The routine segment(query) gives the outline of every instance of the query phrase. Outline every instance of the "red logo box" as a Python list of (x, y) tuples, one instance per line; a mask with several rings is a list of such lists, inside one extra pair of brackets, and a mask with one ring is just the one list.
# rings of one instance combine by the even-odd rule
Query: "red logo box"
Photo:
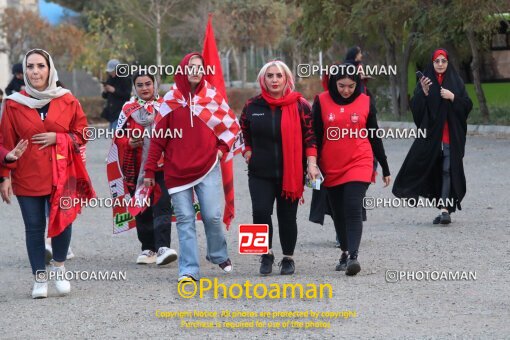
[(239, 227), (239, 254), (267, 254), (269, 250), (269, 226), (266, 224), (240, 224)]

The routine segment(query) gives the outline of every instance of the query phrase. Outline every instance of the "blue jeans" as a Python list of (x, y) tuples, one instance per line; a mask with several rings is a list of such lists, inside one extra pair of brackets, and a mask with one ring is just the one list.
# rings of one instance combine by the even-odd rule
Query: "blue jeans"
[(222, 217), (221, 206), (222, 192), (219, 162), (201, 182), (193, 187), (177, 193), (171, 194), (171, 198), (177, 222), (176, 225), (178, 233), (180, 253), (179, 256), (179, 276), (185, 275), (189, 275), (196, 279), (200, 279), (199, 259), (199, 255), (195, 221), (195, 210), (193, 206), (193, 188), (198, 196), (202, 219), (204, 225), (207, 242), (207, 254), (206, 259), (214, 264), (219, 264), (225, 262), (228, 258), (227, 246), (225, 236), (222, 229)]
[[(45, 231), (47, 222), (46, 213), (46, 207), (49, 203), (50, 195), (44, 196), (17, 196), (25, 226), (26, 242), (26, 246), (33, 275), (39, 270), (45, 270)], [(51, 238), (53, 254), (53, 259), (57, 262), (64, 262), (66, 259), (72, 232), (72, 225), (69, 225), (62, 233), (55, 237)]]

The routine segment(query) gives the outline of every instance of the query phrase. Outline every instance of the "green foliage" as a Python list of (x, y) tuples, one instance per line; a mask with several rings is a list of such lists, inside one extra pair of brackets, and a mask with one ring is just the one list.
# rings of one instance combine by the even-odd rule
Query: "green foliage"
[(133, 43), (125, 37), (126, 25), (121, 21), (115, 20), (104, 11), (88, 11), (83, 14), (86, 16), (88, 29), (85, 53), (82, 56), (80, 63), (82, 66), (92, 72), (96, 76), (101, 77), (104, 72), (106, 61), (112, 58), (116, 58), (123, 62), (132, 62), (135, 58), (130, 52), (134, 47)]
[(234, 0), (226, 0), (221, 2), (220, 12), (226, 21), (230, 43), (242, 50), (248, 49), (252, 44), (256, 46), (276, 46), (282, 36), (285, 28), (285, 23), (284, 19), (285, 7), (283, 3), (271, 0), (244, 1)]

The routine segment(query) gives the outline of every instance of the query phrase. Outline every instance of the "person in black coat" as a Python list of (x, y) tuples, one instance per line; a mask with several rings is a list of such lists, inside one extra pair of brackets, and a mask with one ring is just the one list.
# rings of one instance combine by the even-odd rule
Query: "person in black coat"
[(5, 90), (6, 95), (8, 96), (15, 92), (19, 92), (23, 90), (25, 85), (23, 75), (23, 67), (21, 63), (18, 63), (13, 65), (12, 70), (13, 77), (9, 83)]
[(452, 65), (448, 65), (448, 52), (444, 49), (438, 49), (433, 53), (432, 61), (425, 70), (415, 89), (411, 104), (414, 122), (419, 129), (426, 129), (426, 138), (417, 138), (412, 145), (406, 158), (397, 176), (392, 190), (394, 195), (400, 198), (412, 198), (416, 199), (420, 196), (436, 201), (436, 206), (441, 209), (441, 214), (433, 220), (434, 224), (447, 224), (451, 223), (450, 213), (461, 209), (461, 202), (466, 192), (466, 182), (463, 165), (463, 160), (465, 149), (467, 125), (467, 119), (472, 107), (472, 102), (467, 93), (463, 82)]
[(106, 101), (101, 117), (110, 122), (109, 127), (114, 130), (117, 126), (117, 122), (124, 103), (130, 99), (132, 87), (131, 79), (125, 75), (118, 75), (115, 68), (121, 63), (117, 60), (113, 59), (108, 61), (106, 69), (109, 75), (105, 83), (103, 83), (103, 89), (102, 96)]

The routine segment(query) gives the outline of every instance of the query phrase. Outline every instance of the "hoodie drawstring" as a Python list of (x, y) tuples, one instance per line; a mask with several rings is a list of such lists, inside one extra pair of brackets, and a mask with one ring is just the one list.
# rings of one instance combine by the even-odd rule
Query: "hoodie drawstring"
[(193, 122), (193, 115), (194, 103), (192, 101), (192, 97), (190, 92), (189, 95), (190, 111), (190, 115), (191, 127), (194, 127)]

